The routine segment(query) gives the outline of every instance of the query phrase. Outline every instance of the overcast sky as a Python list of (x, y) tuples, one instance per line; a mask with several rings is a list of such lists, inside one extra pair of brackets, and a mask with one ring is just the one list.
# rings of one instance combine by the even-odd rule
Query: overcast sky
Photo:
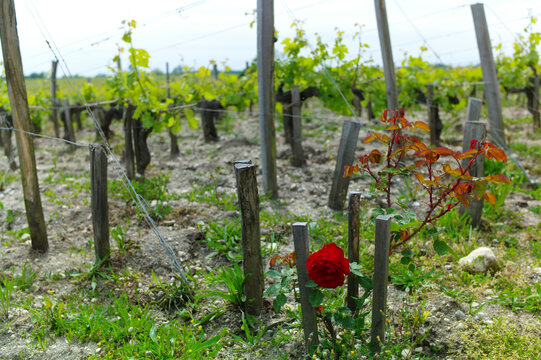
[[(146, 49), (151, 54), (150, 67), (164, 69), (167, 61), (171, 69), (180, 64), (192, 66), (207, 66), (210, 60), (216, 60), (220, 64), (224, 61), (234, 69), (241, 69), (256, 56), (256, 26), (250, 29), (250, 23), (254, 18), (253, 12), (256, 8), (256, 0), (94, 0), (90, 1), (70, 0), (16, 0), (16, 13), (25, 75), (35, 72), (49, 72), (54, 55), (48, 47), (46, 39), (57, 49), (72, 74), (91, 76), (101, 73), (110, 74), (107, 65), (111, 65), (123, 32), (121, 20), (136, 20), (138, 25), (133, 35), (134, 47)], [(430, 48), (423, 57), (432, 62), (441, 62), (456, 65), (476, 64), (479, 60), (470, 6), (475, 1), (397, 0), (386, 0), (395, 64), (399, 64), (407, 53), (417, 55), (422, 44)], [(290, 26), (294, 18), (302, 20), (311, 44), (315, 44), (313, 33), (319, 33), (329, 43), (333, 43), (336, 27), (345, 32), (343, 36), (352, 50), (353, 43), (352, 37), (356, 30), (355, 23), (362, 24), (362, 41), (370, 46), (365, 58), (373, 58), (378, 64), (381, 60), (373, 0), (274, 0), (275, 22), (280, 42), (292, 34)], [(500, 42), (509, 53), (517, 33), (521, 33), (532, 15), (541, 17), (541, 0), (487, 0), (484, 4), (493, 46)], [(534, 29), (541, 32), (541, 18)], [(63, 70), (59, 69), (58, 76), (64, 76)], [(277, 52), (282, 48), (278, 43)]]

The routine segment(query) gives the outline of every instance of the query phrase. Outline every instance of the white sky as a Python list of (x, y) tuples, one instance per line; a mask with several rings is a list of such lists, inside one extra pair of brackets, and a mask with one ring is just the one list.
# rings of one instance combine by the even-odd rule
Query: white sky
[[(111, 65), (122, 34), (121, 21), (135, 19), (138, 24), (133, 36), (134, 46), (149, 51), (151, 68), (165, 69), (165, 63), (169, 62), (170, 69), (180, 64), (192, 66), (206, 66), (212, 58), (220, 64), (224, 61), (235, 70), (244, 68), (245, 62), (254, 59), (256, 54), (256, 26), (250, 28), (249, 24), (254, 18), (252, 12), (256, 7), (256, 0), (94, 0), (90, 1), (70, 0), (16, 0), (16, 12), (25, 75), (34, 72), (49, 72), (53, 58), (42, 33), (54, 42), (72, 74), (91, 76), (100, 73), (108, 74), (107, 65)], [(386, 0), (395, 64), (399, 64), (404, 57), (404, 51), (417, 56), (421, 45), (427, 45), (431, 49), (422, 56), (432, 62), (442, 62), (455, 65), (477, 64), (479, 58), (470, 7), (476, 1), (404, 0)], [(371, 57), (379, 64), (381, 60), (373, 0), (275, 0), (275, 28), (279, 31), (278, 53), (281, 48), (280, 41), (293, 34), (290, 26), (294, 17), (303, 20), (310, 44), (315, 44), (314, 33), (319, 33), (330, 45), (334, 40), (336, 26), (345, 32), (344, 38), (353, 52), (354, 23), (363, 24), (362, 40), (370, 46), (366, 54), (367, 59)], [(510, 54), (515, 36), (528, 24), (529, 14), (540, 18), (534, 29), (541, 32), (541, 1), (537, 0), (487, 0), (484, 4), (493, 46), (501, 42)], [(58, 76), (64, 76), (63, 70), (59, 69)]]

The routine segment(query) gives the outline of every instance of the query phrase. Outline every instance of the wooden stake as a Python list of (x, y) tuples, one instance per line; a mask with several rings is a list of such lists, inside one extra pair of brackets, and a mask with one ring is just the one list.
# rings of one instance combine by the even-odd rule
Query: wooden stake
[(375, 256), (374, 260), (373, 291), (372, 319), (371, 334), (371, 342), (375, 351), (379, 352), (381, 348), (381, 344), (385, 343), (386, 310), (387, 300), (388, 269), (389, 263), (390, 231), (391, 217), (386, 215), (380, 215), (376, 218), (375, 241)]
[(68, 99), (64, 99), (63, 103), (64, 107), (62, 116), (64, 121), (65, 134), (64, 138), (70, 141), (74, 142), (76, 141), (75, 137), (75, 133), (73, 128), (73, 124), (71, 118), (71, 113), (70, 109), (69, 100)]
[(206, 100), (203, 98), (200, 103), (201, 111), (201, 119), (205, 142), (215, 142), (219, 140), (219, 138), (217, 134), (217, 130), (215, 124), (216, 115), (217, 113), (212, 110), (216, 110), (221, 107), (220, 103), (216, 100)]
[[(349, 192), (348, 211), (348, 256), (349, 262), (359, 263), (360, 218), (361, 192)], [(357, 299), (359, 296), (359, 284), (356, 276), (352, 275), (347, 277), (347, 290), (346, 305), (353, 314), (357, 309)]]
[(328, 205), (332, 209), (342, 211), (349, 184), (350, 178), (348, 177), (344, 178), (344, 167), (347, 165), (352, 165), (355, 157), (355, 151), (361, 123), (357, 121), (345, 120), (343, 126), (341, 137), (332, 184), (330, 192)]
[(466, 113), (466, 122), (474, 121), (473, 122), (479, 121), (481, 113), (482, 107), (482, 103), (483, 103), (481, 99), (473, 98), (469, 98)]
[(259, 117), (260, 131), (261, 155), (261, 162), (264, 192), (272, 198), (278, 198), (278, 189), (276, 165), (276, 138), (273, 115), (274, 113), (274, 77), (273, 73), (274, 57), (274, 0), (257, 0), (257, 61)]
[(48, 248), (48, 242), (41, 201), (37, 174), (33, 140), (29, 135), (20, 131), (30, 132), (32, 128), (30, 120), (27, 96), (22, 66), (16, 23), (16, 16), (14, 4), (14, 0), (2, 0), (0, 4), (0, 36), (9, 98), (12, 112), (14, 127), (20, 130), (16, 132), (16, 139), (22, 178), (22, 183), (26, 214), (32, 242), (32, 249), (45, 252)]
[(108, 208), (107, 187), (107, 160), (105, 148), (101, 145), (95, 145), (90, 148), (90, 164), (91, 182), (91, 197), (92, 217), (94, 240), (96, 259), (97, 263), (103, 262), (104, 264), (108, 264), (108, 259), (110, 255), (109, 230)]
[[(14, 151), (11, 138), (12, 130), (7, 129), (5, 130), (0, 130), (0, 138), (4, 152), (8, 160), (9, 165), (11, 170), (17, 170), (17, 165), (15, 159)], [(13, 125), (9, 123), (6, 112), (2, 111), (0, 114), (0, 127), (9, 128)]]
[(244, 289), (247, 301), (246, 304), (246, 309), (249, 314), (256, 315), (260, 315), (263, 305), (263, 294), (264, 282), (261, 251), (260, 229), (259, 216), (259, 201), (257, 188), (256, 171), (255, 165), (236, 162), (234, 166), (237, 182), (238, 197), (241, 213), (242, 237), (243, 271), (244, 276), (248, 276), (244, 285)]
[[(482, 141), (485, 139), (486, 135), (485, 123), (478, 121), (466, 121), (464, 129), (463, 148), (463, 152), (464, 152), (470, 149), (470, 144), (472, 140), (477, 140)], [(467, 212), (471, 220), (471, 224), (474, 228), (480, 226), (483, 207), (484, 203), (483, 198), (479, 200), (472, 196), (472, 197), (469, 201), (469, 208), (467, 208), (463, 205), (460, 206), (460, 214)], [(472, 177), (484, 177), (484, 161), (481, 155), (470, 168), (469, 172)], [(471, 159), (462, 159), (462, 166), (466, 167)], [(467, 109), (473, 108), (470, 105), (472, 99), (471, 99)], [(470, 115), (469, 113), (467, 118), (468, 120)]]
[(483, 76), (484, 88), (490, 127), (490, 137), (495, 144), (504, 150), (508, 148), (506, 142), (504, 134), (504, 129), (498, 79), (492, 51), (491, 42), (483, 4), (471, 4), (471, 8), (479, 51)]
[(292, 88), (291, 92), (292, 118), (293, 129), (292, 144), (292, 152), (293, 158), (292, 165), (296, 167), (301, 167), (304, 163), (304, 154), (302, 146), (302, 129), (301, 106), (301, 102), (299, 90), (299, 87), (295, 85)]
[(384, 75), (385, 79), (388, 109), (398, 109), (398, 94), (394, 66), (390, 35), (386, 10), (385, 0), (375, 0), (375, 5), (379, 38), (384, 68)]
[(426, 85), (427, 93), (426, 102), (428, 113), (428, 120), (430, 131), (430, 142), (432, 146), (439, 146), (439, 141), (437, 127), (437, 122), (436, 115), (433, 98), (434, 92), (434, 87), (431, 83)]
[(308, 232), (307, 222), (297, 222), (292, 225), (298, 282), (299, 286), (302, 317), (302, 321), (305, 339), (305, 350), (308, 354), (318, 343), (318, 338), (317, 325), (315, 311), (309, 300), (310, 289), (305, 286), (309, 279), (306, 263), (309, 253), (310, 242)]
[(56, 95), (57, 86), (56, 81), (56, 75), (58, 60), (52, 61), (51, 80), (51, 119), (53, 123), (54, 127), (55, 137), (59, 138), (60, 136), (58, 118), (58, 113), (57, 104), (58, 106)]
[(124, 128), (125, 150), (126, 174), (129, 180), (133, 180), (135, 173), (135, 167), (134, 150), (132, 129), (133, 125), (133, 115), (135, 111), (135, 107), (133, 104), (129, 104), (124, 114)]

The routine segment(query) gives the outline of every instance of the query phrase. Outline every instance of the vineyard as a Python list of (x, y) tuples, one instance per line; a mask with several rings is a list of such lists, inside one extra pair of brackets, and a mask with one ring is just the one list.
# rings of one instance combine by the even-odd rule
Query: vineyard
[[(215, 61), (193, 67), (180, 65), (160, 75), (149, 67), (150, 52), (138, 47), (138, 23), (131, 19), (122, 22), (122, 33), (106, 77), (57, 76), (57, 66), (68, 68), (57, 52), (47, 79), (23, 78), (14, 65), (8, 16), (14, 1), (1, 1), (0, 28), (5, 68), (0, 90), (0, 359), (540, 359), (541, 353), (541, 128), (539, 96), (541, 35), (535, 16), (529, 17), (510, 54), (494, 43), (488, 64), (495, 66), (496, 86), (489, 79), (480, 39), (481, 66), (451, 66), (427, 61), (428, 44), (392, 67), (378, 65), (366, 54), (370, 46), (362, 41), (362, 27), (352, 35), (337, 28), (333, 42), (311, 41), (301, 21), (292, 21), (293, 36), (278, 39), (262, 8), (258, 8), (253, 25), (258, 27), (258, 57), (239, 71)], [(346, 47), (346, 37), (357, 45)]]

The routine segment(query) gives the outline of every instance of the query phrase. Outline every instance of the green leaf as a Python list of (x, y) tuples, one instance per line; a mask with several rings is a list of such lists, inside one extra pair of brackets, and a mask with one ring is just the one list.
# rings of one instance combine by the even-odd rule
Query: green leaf
[(436, 239), (433, 244), (435, 252), (439, 255), (441, 256), (446, 254), (450, 249), (449, 247), (444, 241)]
[(279, 312), (281, 308), (287, 301), (285, 294), (281, 293), (274, 299), (273, 304), (273, 309), (276, 311), (274, 312)]
[(432, 227), (434, 228), (429, 228), (426, 230), (428, 235), (431, 236), (435, 236), (439, 233), (437, 229), (438, 228)]
[(405, 265), (409, 264), (410, 262), (411, 264), (411, 258), (406, 256), (405, 256), (401, 258), (400, 262)]
[(158, 343), (156, 333), (155, 334), (156, 328), (156, 323), (153, 323), (152, 327), (151, 327), (149, 335), (152, 341), (157, 344)]
[(323, 300), (323, 293), (318, 289), (312, 289), (310, 293), (309, 298), (310, 304), (314, 307), (320, 306)]
[(362, 275), (358, 276), (359, 285), (366, 290), (370, 290), (373, 289), (373, 279), (365, 275)]
[(364, 276), (364, 275), (361, 271), (362, 267), (363, 266), (359, 264), (354, 262), (350, 262), (350, 272), (358, 276)]
[(275, 270), (268, 270), (265, 275), (268, 277), (275, 279), (281, 279), (281, 273)]
[(306, 282), (305, 287), (310, 288), (316, 288), (319, 286), (311, 279)]

